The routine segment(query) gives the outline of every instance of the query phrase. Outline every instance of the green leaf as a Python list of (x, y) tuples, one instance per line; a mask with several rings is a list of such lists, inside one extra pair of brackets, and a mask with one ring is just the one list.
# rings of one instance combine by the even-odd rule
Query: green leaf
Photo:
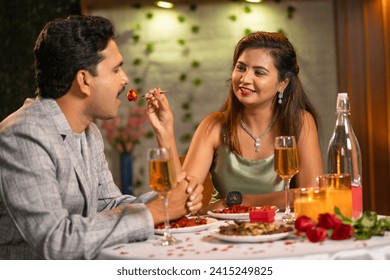
[(359, 220), (361, 226), (364, 227), (371, 228), (369, 227), (374, 227), (377, 221), (377, 214), (374, 212), (369, 211), (365, 211), (364, 210), (363, 215)]
[(195, 25), (194, 27), (193, 25), (191, 29), (193, 33), (198, 33), (200, 28), (201, 27)]
[(186, 40), (184, 39), (178, 39), (177, 42), (179, 45), (184, 46), (186, 44)]
[(181, 15), (179, 17), (178, 15), (178, 20), (181, 24), (182, 23), (185, 21), (185, 17)]
[(150, 130), (151, 131), (146, 132), (146, 133), (145, 137), (151, 139), (149, 138), (154, 138), (155, 136), (154, 132)]
[(338, 218), (340, 218), (344, 224), (352, 224), (352, 220), (342, 215), (342, 214), (339, 208), (337, 207), (335, 207), (334, 210), (334, 212)]
[(135, 26), (135, 30), (141, 31), (139, 30), (143, 29), (141, 28), (141, 24), (139, 23), (138, 22)]
[(192, 114), (190, 113), (185, 113), (182, 118), (183, 123), (184, 122), (188, 122), (192, 120)]
[(153, 52), (154, 50), (154, 44), (152, 43), (147, 43), (146, 48), (146, 52), (149, 53)]
[(191, 135), (187, 133), (185, 134), (183, 134), (180, 138), (181, 142), (189, 142), (191, 139)]
[(191, 11), (196, 11), (197, 7), (197, 5), (196, 4), (192, 4), (189, 6)]
[(193, 61), (192, 64), (193, 69), (194, 68), (198, 68), (200, 66), (200, 62), (198, 61)]
[(288, 6), (287, 9), (287, 17), (288, 19), (292, 19), (296, 10), (296, 8), (292, 6)]
[(202, 80), (200, 79), (195, 79), (193, 82), (194, 85), (196, 86), (200, 86), (202, 84)]
[(187, 75), (184, 73), (182, 73), (179, 77), (179, 78), (181, 81), (185, 81), (187, 79)]
[(245, 36), (250, 34), (251, 32), (252, 34), (252, 30), (248, 28), (247, 27), (244, 31), (244, 34)]
[(252, 11), (252, 10), (249, 6), (245, 6), (244, 8), (244, 12), (247, 13), (251, 13)]
[(142, 62), (143, 61), (139, 58), (137, 58), (133, 60), (132, 64), (135, 66), (137, 66), (141, 64)]
[(132, 36), (133, 41), (136, 43), (138, 43), (140, 39), (140, 36), (137, 34), (136, 34)]
[(237, 20), (237, 16), (235, 15), (231, 15), (230, 14), (229, 19), (234, 22), (235, 21)]
[(146, 18), (149, 20), (153, 18), (153, 13), (150, 13), (150, 12), (146, 14)]
[(190, 104), (187, 102), (186, 102), (182, 104), (182, 109), (184, 110), (188, 110), (190, 108)]
[(390, 219), (386, 218), (378, 219), (377, 213), (373, 211), (364, 211), (362, 217), (355, 221), (354, 222), (354, 235), (356, 239), (360, 240), (364, 240), (369, 239), (373, 236), (383, 236), (386, 230), (390, 230)]

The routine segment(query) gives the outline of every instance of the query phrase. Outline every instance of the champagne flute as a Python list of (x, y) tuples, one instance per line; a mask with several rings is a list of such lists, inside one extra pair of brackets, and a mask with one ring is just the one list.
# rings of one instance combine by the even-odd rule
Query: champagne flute
[(274, 167), (275, 171), (282, 179), (284, 183), (285, 199), (285, 212), (282, 218), (283, 222), (288, 223), (293, 222), (294, 218), (291, 213), (289, 199), (289, 195), (290, 183), (293, 176), (298, 173), (299, 169), (299, 163), (297, 150), (296, 141), (294, 136), (279, 136), (275, 138), (274, 163)]
[(164, 202), (165, 222), (164, 235), (160, 241), (159, 244), (163, 246), (167, 246), (181, 242), (175, 238), (171, 235), (169, 222), (168, 203), (168, 197), (170, 192), (172, 188), (176, 183), (176, 176), (171, 152), (168, 148), (162, 147), (160, 148), (152, 148), (148, 150), (147, 155), (148, 160), (149, 164), (149, 172), (150, 188), (156, 192), (162, 198)]

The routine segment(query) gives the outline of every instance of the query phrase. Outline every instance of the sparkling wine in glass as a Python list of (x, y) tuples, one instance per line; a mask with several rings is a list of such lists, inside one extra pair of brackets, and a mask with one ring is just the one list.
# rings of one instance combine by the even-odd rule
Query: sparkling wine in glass
[(160, 245), (165, 246), (175, 244), (181, 242), (175, 238), (171, 235), (169, 222), (168, 201), (168, 197), (170, 192), (172, 188), (176, 183), (176, 176), (171, 151), (167, 148), (162, 147), (160, 148), (152, 148), (148, 150), (147, 155), (148, 160), (149, 164), (149, 174), (150, 188), (156, 192), (162, 198), (164, 202), (165, 222), (164, 235), (159, 243)]
[(282, 218), (285, 223), (289, 223), (294, 221), (294, 218), (291, 213), (289, 199), (289, 195), (290, 183), (293, 176), (298, 173), (299, 169), (299, 163), (297, 150), (296, 141), (294, 136), (279, 136), (275, 138), (274, 163), (274, 167), (275, 171), (282, 179), (284, 183), (285, 199), (285, 212)]

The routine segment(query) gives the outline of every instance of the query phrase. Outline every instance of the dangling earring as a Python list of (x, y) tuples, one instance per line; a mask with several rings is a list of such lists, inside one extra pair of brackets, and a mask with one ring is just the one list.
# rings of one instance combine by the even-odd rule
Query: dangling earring
[(278, 103), (281, 104), (282, 104), (283, 94), (283, 90), (280, 90), (278, 96), (279, 100), (278, 98)]

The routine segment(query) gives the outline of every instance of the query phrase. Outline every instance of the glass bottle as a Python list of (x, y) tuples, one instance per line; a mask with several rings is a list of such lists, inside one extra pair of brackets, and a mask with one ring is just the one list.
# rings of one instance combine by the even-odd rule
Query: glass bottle
[(328, 150), (328, 156), (327, 169), (328, 173), (335, 173), (339, 174), (344, 173), (349, 173), (351, 176), (352, 204), (352, 218), (355, 219), (359, 218), (362, 214), (363, 207), (362, 198), (362, 164), (360, 147), (350, 122), (350, 105), (348, 95), (347, 93), (338, 93), (337, 99), (336, 110), (337, 118), (336, 125), (329, 143)]

